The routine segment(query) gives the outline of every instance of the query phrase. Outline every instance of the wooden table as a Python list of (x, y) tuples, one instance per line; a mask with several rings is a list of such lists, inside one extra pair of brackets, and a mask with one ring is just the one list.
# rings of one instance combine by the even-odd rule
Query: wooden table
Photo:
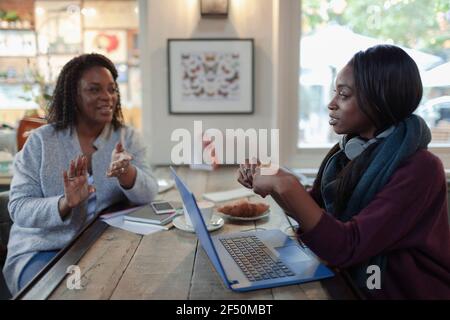
[[(51, 299), (220, 299), (355, 299), (354, 294), (340, 275), (321, 281), (242, 293), (233, 292), (225, 287), (196, 238), (195, 234), (173, 229), (142, 236), (108, 226), (77, 264), (81, 270), (81, 290), (68, 290), (65, 278), (50, 296)], [(221, 191), (239, 187), (235, 177), (235, 168), (221, 168), (215, 172), (192, 171), (185, 167), (181, 167), (176, 170), (199, 200), (204, 192)], [(269, 217), (258, 221), (238, 223), (227, 221), (224, 226), (212, 234), (237, 232), (247, 230), (276, 228), (292, 234), (288, 221), (280, 209), (272, 199), (263, 199), (271, 205), (271, 213)], [(158, 197), (172, 201), (180, 201), (178, 191), (174, 188)], [(155, 169), (155, 175), (161, 178), (171, 178), (167, 167)]]

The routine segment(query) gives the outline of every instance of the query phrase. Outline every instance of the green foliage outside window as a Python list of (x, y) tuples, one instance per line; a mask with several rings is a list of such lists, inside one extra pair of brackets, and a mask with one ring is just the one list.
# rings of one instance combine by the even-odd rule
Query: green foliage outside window
[(446, 60), (450, 59), (450, 0), (444, 0), (316, 0), (302, 0), (302, 28), (303, 34), (307, 34), (319, 27), (333, 22), (338, 24), (347, 26), (357, 33), (426, 52), (440, 56)]

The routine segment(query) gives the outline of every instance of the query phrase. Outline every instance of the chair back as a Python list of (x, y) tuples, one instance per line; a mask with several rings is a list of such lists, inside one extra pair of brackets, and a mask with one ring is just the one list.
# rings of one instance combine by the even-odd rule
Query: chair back
[(23, 147), (26, 141), (32, 130), (33, 130), (43, 125), (47, 124), (47, 120), (40, 118), (27, 117), (25, 118), (24, 118), (19, 121), (19, 125), (17, 129), (17, 151), (20, 151)]

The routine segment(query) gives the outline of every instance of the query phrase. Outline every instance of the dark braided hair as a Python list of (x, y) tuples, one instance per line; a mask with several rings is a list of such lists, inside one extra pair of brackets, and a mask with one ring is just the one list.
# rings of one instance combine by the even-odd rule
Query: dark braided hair
[[(418, 106), (422, 97), (423, 89), (419, 71), (415, 62), (405, 51), (398, 47), (391, 45), (378, 45), (356, 53), (347, 65), (352, 67), (358, 105), (361, 110), (369, 119), (376, 128), (375, 136), (393, 125), (396, 125), (414, 112)], [(334, 204), (334, 214), (338, 217), (344, 213), (353, 191), (375, 155), (373, 152), (381, 141), (379, 141), (371, 145), (352, 161), (347, 160), (342, 164), (342, 168), (337, 177)], [(320, 185), (326, 164), (331, 157), (341, 149), (337, 143), (326, 156), (321, 165), (313, 187), (312, 196), (320, 206), (324, 206)]]
[(92, 53), (78, 56), (74, 58), (64, 65), (58, 77), (55, 89), (49, 106), (47, 119), (49, 124), (53, 124), (56, 130), (60, 130), (73, 127), (76, 122), (77, 110), (79, 107), (77, 102), (78, 88), (79, 82), (83, 73), (87, 70), (93, 67), (103, 67), (109, 70), (114, 80), (118, 96), (117, 103), (115, 107), (112, 122), (114, 129), (120, 128), (124, 123), (120, 100), (120, 95), (117, 83), (118, 72), (111, 60), (100, 54)]

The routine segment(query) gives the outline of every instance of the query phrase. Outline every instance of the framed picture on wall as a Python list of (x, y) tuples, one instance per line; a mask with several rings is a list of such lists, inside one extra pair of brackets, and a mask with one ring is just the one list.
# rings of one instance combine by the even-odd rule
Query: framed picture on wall
[(115, 63), (127, 63), (127, 34), (125, 30), (88, 30), (84, 32), (84, 52), (89, 53), (95, 52), (102, 54), (106, 56)]
[(168, 39), (168, 61), (169, 113), (174, 114), (251, 114), (254, 110), (254, 48), (253, 39)]

